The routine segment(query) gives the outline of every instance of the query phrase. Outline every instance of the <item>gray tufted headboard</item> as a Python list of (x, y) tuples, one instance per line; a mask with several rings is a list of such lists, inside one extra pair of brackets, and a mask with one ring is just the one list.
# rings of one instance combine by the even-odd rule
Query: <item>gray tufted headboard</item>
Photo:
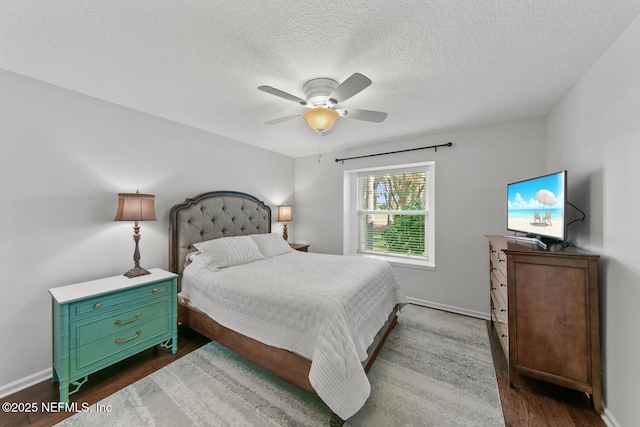
[(255, 197), (244, 193), (232, 191), (215, 191), (198, 195), (192, 198), (187, 198), (183, 203), (173, 206), (170, 211), (169, 250), (169, 267), (171, 271), (181, 275), (187, 254), (195, 250), (193, 244), (204, 241), (222, 237), (264, 233), (271, 233), (271, 208)]

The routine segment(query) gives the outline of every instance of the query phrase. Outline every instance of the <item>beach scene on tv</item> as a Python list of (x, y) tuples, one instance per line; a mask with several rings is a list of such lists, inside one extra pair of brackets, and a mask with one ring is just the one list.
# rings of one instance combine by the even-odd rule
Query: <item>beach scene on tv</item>
[(509, 230), (521, 232), (536, 236), (546, 236), (564, 240), (564, 172), (515, 183), (508, 185), (508, 205), (507, 226)]

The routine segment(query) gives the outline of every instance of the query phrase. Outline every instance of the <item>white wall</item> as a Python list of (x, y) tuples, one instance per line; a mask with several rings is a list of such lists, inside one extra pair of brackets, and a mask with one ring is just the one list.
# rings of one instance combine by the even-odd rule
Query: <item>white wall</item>
[[(343, 210), (343, 171), (385, 165), (409, 163), (434, 160), (436, 164), (436, 270), (432, 271), (403, 267), (394, 267), (400, 282), (408, 296), (427, 305), (487, 318), (489, 313), (488, 272), (488, 244), (484, 234), (506, 234), (506, 183), (542, 174), (546, 171), (546, 130), (545, 117), (428, 135), (336, 152), (323, 154), (319, 164), (317, 156), (295, 159), (295, 191), (294, 222), (296, 226), (296, 240), (311, 243), (310, 251), (342, 254)], [(449, 141), (454, 142), (454, 147), (403, 153), (335, 163), (334, 159), (445, 143)], [(326, 137), (322, 143), (330, 148), (330, 137)]]
[(637, 224), (640, 211), (640, 198), (637, 194), (640, 184), (640, 54), (640, 17), (638, 17), (551, 113), (548, 122), (548, 170), (567, 168), (569, 176), (568, 198), (587, 213), (587, 220), (572, 227), (573, 241), (601, 255), (599, 280), (600, 281), (603, 388), (606, 413), (614, 425), (627, 426), (638, 425), (638, 402), (640, 395), (640, 335), (637, 328), (640, 323), (640, 229)]
[[(97, 278), (121, 274), (133, 266), (132, 224), (113, 221), (119, 192), (144, 192), (156, 195), (156, 213), (158, 221), (141, 223), (141, 266), (168, 268), (168, 212), (171, 206), (199, 193), (215, 190), (238, 190), (258, 196), (273, 208), (285, 201), (293, 203), (294, 162), (291, 158), (108, 103), (0, 70), (0, 222), (3, 226), (0, 250), (3, 277), (0, 304), (0, 335), (4, 341), (0, 356), (0, 395), (24, 383), (23, 379), (33, 375), (33, 380), (42, 379), (51, 365), (51, 329), (49, 288)], [(279, 231), (280, 224), (274, 223), (274, 231)]]

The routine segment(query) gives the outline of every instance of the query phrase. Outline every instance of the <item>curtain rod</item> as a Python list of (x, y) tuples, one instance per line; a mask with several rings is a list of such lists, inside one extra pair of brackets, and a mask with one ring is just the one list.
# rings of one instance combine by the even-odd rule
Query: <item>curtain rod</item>
[(438, 147), (450, 147), (454, 144), (451, 142), (447, 142), (449, 143), (423, 147), (408, 149), (393, 151), (381, 153), (358, 156), (346, 158), (339, 159), (335, 159), (335, 162), (343, 162), (347, 160), (350, 160), (362, 158), (378, 156), (392, 154), (400, 153), (433, 148), (437, 152)]

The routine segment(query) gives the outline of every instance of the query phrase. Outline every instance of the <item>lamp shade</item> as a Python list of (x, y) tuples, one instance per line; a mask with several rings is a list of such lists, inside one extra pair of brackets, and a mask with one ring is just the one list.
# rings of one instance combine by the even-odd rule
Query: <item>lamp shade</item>
[(278, 221), (281, 222), (292, 221), (292, 210), (291, 205), (280, 205), (282, 206), (278, 206)]
[(320, 133), (330, 130), (340, 116), (338, 112), (330, 108), (322, 107), (318, 107), (314, 108), (308, 109), (301, 114), (311, 129)]
[(139, 221), (156, 220), (154, 205), (155, 196), (148, 194), (141, 194), (138, 192), (134, 193), (118, 193), (119, 203), (114, 221)]

